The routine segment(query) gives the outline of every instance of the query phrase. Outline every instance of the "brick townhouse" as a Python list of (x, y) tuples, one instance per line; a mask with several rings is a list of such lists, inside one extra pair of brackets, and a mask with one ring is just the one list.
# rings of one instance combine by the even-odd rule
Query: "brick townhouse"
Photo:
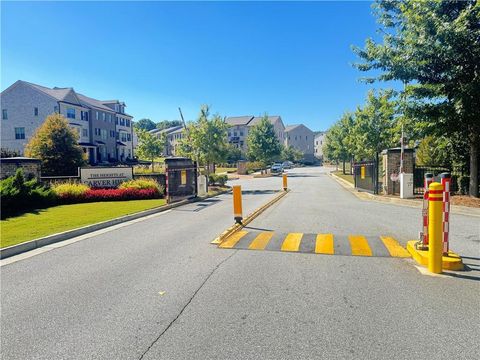
[(132, 116), (125, 113), (125, 103), (117, 100), (98, 100), (79, 93), (72, 88), (50, 88), (19, 80), (1, 93), (1, 148), (18, 151), (23, 154), (26, 145), (35, 131), (44, 121), (47, 116), (53, 113), (61, 113), (68, 121), (70, 126), (79, 133), (79, 143), (87, 157), (90, 164), (94, 164), (123, 161), (133, 158), (133, 137)]

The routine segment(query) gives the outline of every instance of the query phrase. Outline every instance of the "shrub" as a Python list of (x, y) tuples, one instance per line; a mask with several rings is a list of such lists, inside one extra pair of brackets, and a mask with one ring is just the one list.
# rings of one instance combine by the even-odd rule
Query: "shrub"
[(49, 188), (44, 186), (34, 178), (27, 181), (24, 175), (23, 169), (17, 169), (16, 174), (6, 179), (0, 181), (1, 211), (1, 217), (2, 219), (10, 216), (22, 213), (29, 210), (44, 208), (55, 204), (57, 199), (55, 193)]
[(124, 182), (120, 184), (119, 189), (156, 189), (161, 193), (165, 192), (163, 190), (163, 186), (161, 186), (158, 182), (153, 179), (144, 178), (141, 178), (137, 179)]
[(68, 182), (70, 183), (58, 183), (53, 185), (52, 189), (62, 203), (73, 203), (81, 201), (84, 195), (89, 189), (87, 185), (79, 183), (74, 183)]
[(246, 166), (247, 172), (254, 172), (265, 168), (265, 164), (263, 162), (257, 161), (250, 161), (252, 162), (247, 162)]
[(209, 185), (215, 185), (224, 186), (226, 183), (228, 179), (228, 176), (224, 174), (219, 174), (221, 175), (215, 174), (209, 174)]
[(83, 197), (83, 201), (87, 202), (104, 201), (113, 201), (132, 200), (153, 199), (162, 197), (162, 195), (158, 189), (142, 189), (129, 188), (125, 189), (90, 189), (85, 193)]

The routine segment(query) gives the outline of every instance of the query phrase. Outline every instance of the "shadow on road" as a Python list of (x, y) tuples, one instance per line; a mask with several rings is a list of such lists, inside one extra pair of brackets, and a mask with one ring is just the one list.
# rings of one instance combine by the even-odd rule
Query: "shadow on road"
[(215, 198), (211, 198), (209, 199), (208, 199), (189, 204), (185, 206), (178, 208), (172, 210), (174, 211), (193, 212), (197, 212), (202, 210), (209, 206), (211, 206), (223, 200)]
[(274, 194), (279, 192), (283, 190), (242, 190), (242, 194), (245, 195), (257, 195)]

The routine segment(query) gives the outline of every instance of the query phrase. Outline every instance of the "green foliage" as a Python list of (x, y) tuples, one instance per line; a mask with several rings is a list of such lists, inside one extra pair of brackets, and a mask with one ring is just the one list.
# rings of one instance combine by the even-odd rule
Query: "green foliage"
[(210, 116), (208, 105), (202, 105), (197, 121), (190, 123), (187, 128), (187, 135), (180, 140), (179, 153), (183, 156), (189, 157), (198, 161), (203, 164), (213, 164), (225, 161), (228, 153), (227, 132), (228, 125), (225, 123), (220, 115)]
[(274, 127), (268, 119), (268, 115), (265, 115), (258, 124), (253, 126), (249, 131), (247, 137), (248, 151), (247, 155), (250, 160), (259, 161), (265, 164), (269, 164), (270, 163), (281, 154), (281, 145), (275, 133)]
[(237, 161), (242, 159), (242, 154), (241, 149), (236, 147), (231, 144), (227, 144), (227, 150), (226, 161), (229, 163), (236, 163)]
[(154, 162), (155, 158), (159, 157), (164, 152), (166, 144), (166, 138), (164, 133), (159, 137), (144, 130), (140, 130), (137, 132), (138, 138), (138, 143), (137, 147), (136, 152), (140, 158), (144, 159), (151, 160), (152, 164), (152, 172), (154, 172)]
[(379, 43), (371, 39), (367, 39), (364, 49), (353, 48), (364, 62), (356, 65), (361, 71), (380, 70), (380, 75), (365, 80), (370, 82), (377, 80), (383, 81), (398, 80), (405, 84), (404, 99), (406, 118), (416, 119), (416, 126), (427, 135), (434, 134), (438, 136), (459, 137), (466, 139), (470, 154), (470, 194), (478, 197), (478, 169), (480, 141), (480, 40), (480, 6), (476, 0), (460, 1), (427, 1), (407, 0), (399, 1), (377, 0), (375, 4), (375, 12), (380, 23), (383, 42)]
[(0, 181), (1, 213), (1, 219), (30, 210), (48, 207), (56, 203), (56, 197), (53, 191), (39, 183), (35, 178), (29, 180), (25, 179), (24, 173), (22, 169), (17, 169), (16, 174), (6, 179)]
[(144, 118), (137, 121), (134, 124), (135, 129), (139, 131), (140, 130), (148, 131), (152, 130), (156, 128), (156, 124), (151, 120), (146, 118)]
[(62, 175), (78, 175), (78, 167), (83, 166), (85, 162), (84, 154), (82, 149), (78, 144), (79, 135), (76, 130), (72, 129), (69, 125), (68, 121), (60, 114), (50, 114), (45, 120), (43, 124), (39, 127), (26, 146), (25, 151), (26, 156), (42, 160), (42, 174), (47, 176)]
[(216, 174), (212, 173), (208, 175), (209, 183), (209, 185), (215, 185), (224, 186), (226, 183), (228, 179), (228, 176), (225, 174)]
[(329, 129), (325, 136), (325, 140), (323, 146), (323, 150), (324, 158), (333, 161), (347, 161), (354, 153), (353, 141), (351, 132), (353, 131), (354, 121), (354, 115), (348, 112), (343, 114), (341, 118)]
[(302, 160), (304, 156), (304, 154), (300, 151), (292, 146), (282, 146), (281, 157), (282, 160), (285, 161), (298, 162)]
[(180, 120), (174, 120), (170, 121), (168, 120), (164, 120), (162, 121), (161, 121), (156, 124), (156, 128), (160, 130), (168, 129), (169, 128), (183, 125), (182, 121)]
[(80, 197), (84, 195), (89, 189), (89, 186), (86, 185), (81, 183), (67, 182), (63, 182), (65, 183), (57, 183), (52, 186), (52, 190), (56, 195), (61, 197), (65, 196), (72, 197)]
[(254, 172), (265, 168), (266, 164), (262, 162), (258, 161), (249, 161), (248, 163), (247, 161), (246, 168), (248, 173)]
[(119, 186), (120, 189), (126, 189), (130, 188), (137, 189), (155, 189), (162, 193), (164, 192), (164, 188), (158, 182), (153, 179), (146, 178), (144, 177), (145, 178), (140, 178), (123, 182)]
[(396, 103), (392, 101), (393, 93), (391, 90), (381, 91), (377, 95), (372, 91), (368, 92), (366, 102), (363, 108), (359, 107), (355, 110), (353, 127), (350, 132), (347, 138), (347, 145), (350, 150), (350, 154), (354, 155), (356, 159), (372, 159), (375, 155), (385, 149), (398, 145), (396, 138), (400, 138), (394, 132), (396, 124), (395, 109)]

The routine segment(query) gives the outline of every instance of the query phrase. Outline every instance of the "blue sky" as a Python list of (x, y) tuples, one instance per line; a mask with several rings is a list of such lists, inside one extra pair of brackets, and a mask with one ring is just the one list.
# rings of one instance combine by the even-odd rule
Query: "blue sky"
[(345, 111), (362, 104), (369, 87), (357, 80), (364, 75), (350, 65), (357, 59), (350, 49), (351, 44), (363, 45), (366, 37), (375, 36), (376, 25), (369, 2), (162, 2), (59, 2), (35, 3), (2, 1), (1, 28), (1, 90), (20, 79), (47, 86), (72, 87), (83, 94), (100, 99), (119, 99), (127, 102), (127, 111), (137, 119), (148, 117), (155, 121), (178, 118), (178, 105), (188, 120), (196, 117), (200, 104), (206, 103), (223, 116), (271, 114), (281, 115), (285, 124), (304, 123), (313, 130), (324, 130)]

